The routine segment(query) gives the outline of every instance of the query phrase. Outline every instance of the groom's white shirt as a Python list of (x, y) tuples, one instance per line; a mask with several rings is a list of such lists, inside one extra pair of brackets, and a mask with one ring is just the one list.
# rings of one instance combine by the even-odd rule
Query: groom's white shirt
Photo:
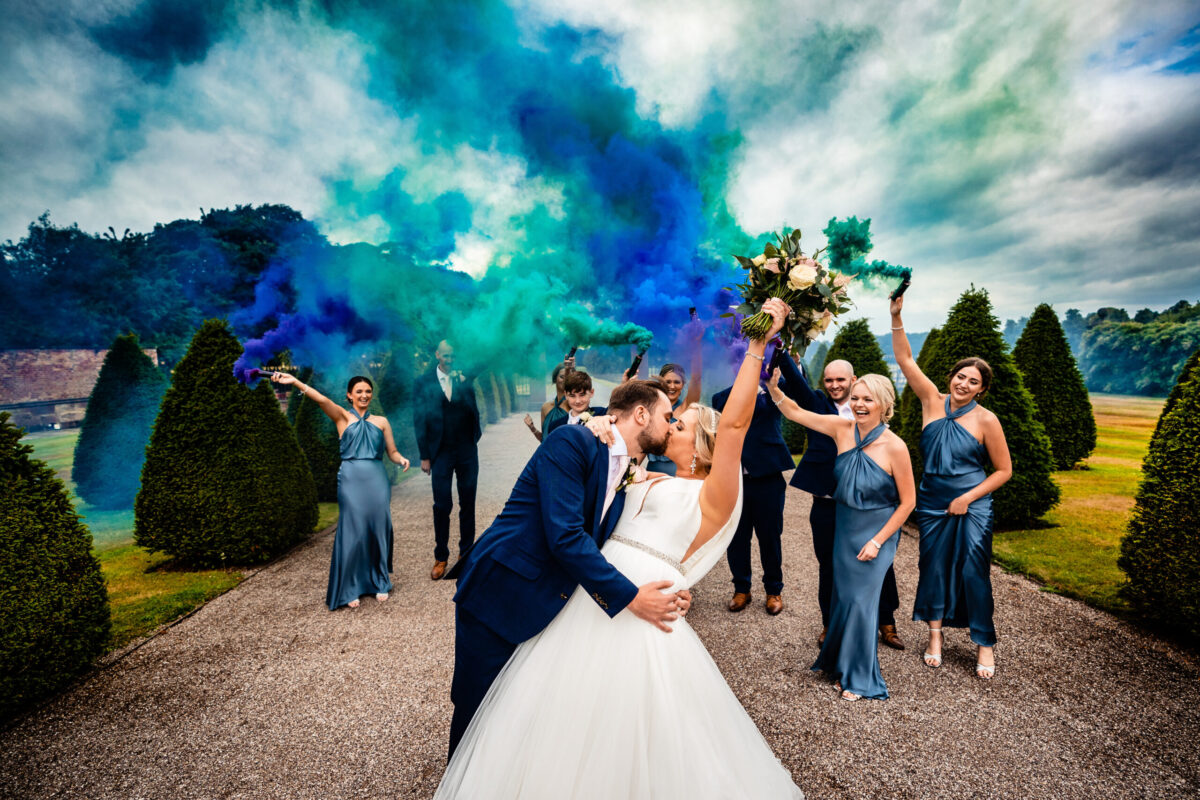
[(615, 440), (609, 449), (610, 457), (609, 461), (606, 494), (602, 511), (602, 517), (606, 513), (614, 498), (617, 489), (626, 472), (630, 460), (626, 443), (618, 430), (613, 426), (612, 431)]

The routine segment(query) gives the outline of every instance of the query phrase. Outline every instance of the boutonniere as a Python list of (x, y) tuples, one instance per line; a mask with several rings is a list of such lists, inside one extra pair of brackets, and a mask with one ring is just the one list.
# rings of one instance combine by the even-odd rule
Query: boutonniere
[(623, 490), (631, 484), (643, 482), (647, 479), (648, 472), (645, 467), (635, 462), (631, 462), (627, 468), (627, 472), (623, 481), (618, 490)]
[(465, 381), (463, 374), (459, 370), (455, 370), (450, 373), (449, 377), (461, 383)]
[(579, 424), (585, 425), (592, 419), (593, 415), (590, 411), (586, 410), (578, 415)]

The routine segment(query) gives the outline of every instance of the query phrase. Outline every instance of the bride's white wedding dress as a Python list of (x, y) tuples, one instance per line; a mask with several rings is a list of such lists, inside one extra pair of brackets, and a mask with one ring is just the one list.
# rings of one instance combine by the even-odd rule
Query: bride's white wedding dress
[[(666, 634), (626, 610), (610, 619), (580, 586), (554, 620), (540, 634), (519, 646), (492, 686), (454, 754), (435, 798), (582, 800), (744, 798), (759, 800), (803, 797), (729, 687), (704, 646), (684, 618), (672, 623), (673, 632)], [(741, 497), (727, 525), (684, 563), (681, 559), (700, 528), (699, 481), (671, 477), (630, 485), (622, 518), (601, 553), (637, 586), (657, 580), (673, 580), (676, 589), (689, 587), (701, 579), (725, 552), (740, 517)]]

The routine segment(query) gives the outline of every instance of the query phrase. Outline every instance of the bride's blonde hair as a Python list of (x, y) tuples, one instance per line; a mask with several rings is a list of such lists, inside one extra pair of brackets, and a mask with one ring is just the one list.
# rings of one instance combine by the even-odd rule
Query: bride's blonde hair
[(715, 444), (715, 438), (721, 413), (712, 408), (695, 402), (688, 408), (694, 408), (698, 413), (694, 441), (694, 446), (696, 457), (696, 469), (711, 467)]

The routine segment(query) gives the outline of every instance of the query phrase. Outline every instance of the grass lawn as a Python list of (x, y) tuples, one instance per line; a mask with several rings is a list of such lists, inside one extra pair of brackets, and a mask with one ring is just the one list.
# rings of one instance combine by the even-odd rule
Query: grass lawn
[[(171, 559), (163, 553), (151, 553), (133, 543), (133, 510), (106, 511), (92, 508), (75, 496), (70, 474), (74, 449), (79, 433), (79, 429), (28, 434), (23, 440), (34, 447), (34, 456), (46, 462), (67, 485), (72, 492), (72, 501), (93, 534), (93, 552), (98, 559), (107, 584), (112, 620), (112, 631), (108, 649), (116, 649), (191, 611), (211, 599), (234, 587), (244, 579), (244, 573), (236, 569), (184, 570), (161, 567)], [(317, 530), (322, 530), (337, 521), (337, 503), (320, 503)]]
[(1097, 425), (1097, 446), (1084, 468), (1054, 473), (1062, 491), (1062, 503), (1044, 517), (1049, 526), (1036, 529), (997, 532), (994, 537), (994, 560), (1007, 569), (1024, 574), (1044, 584), (1048, 590), (1075, 597), (1101, 609), (1120, 614), (1128, 610), (1126, 603), (1116, 594), (1126, 578), (1116, 565), (1121, 539), (1130, 518), (1141, 475), (1141, 464), (1164, 400), (1151, 398), (1093, 394), (1091, 398)]

